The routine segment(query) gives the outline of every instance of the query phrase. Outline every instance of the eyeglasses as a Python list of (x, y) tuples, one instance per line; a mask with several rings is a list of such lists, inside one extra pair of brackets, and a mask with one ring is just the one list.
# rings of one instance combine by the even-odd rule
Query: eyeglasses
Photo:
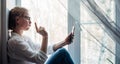
[(31, 20), (29, 16), (21, 16), (24, 18), (28, 20)]

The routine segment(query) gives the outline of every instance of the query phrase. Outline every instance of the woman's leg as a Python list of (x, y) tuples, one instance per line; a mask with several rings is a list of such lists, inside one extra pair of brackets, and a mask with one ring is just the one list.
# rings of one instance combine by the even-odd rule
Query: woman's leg
[(48, 58), (48, 60), (44, 63), (47, 64), (74, 64), (72, 59), (71, 58), (69, 54), (66, 50), (67, 49), (61, 48), (59, 49), (52, 54), (50, 58)]

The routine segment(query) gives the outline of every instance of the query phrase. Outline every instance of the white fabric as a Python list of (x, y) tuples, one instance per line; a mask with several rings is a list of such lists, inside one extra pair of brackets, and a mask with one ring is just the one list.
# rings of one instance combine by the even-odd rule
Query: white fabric
[[(39, 50), (41, 48), (35, 45), (34, 44), (29, 38), (24, 36), (20, 36), (19, 34), (15, 33), (12, 32), (11, 38), (8, 40), (8, 54), (10, 58), (9, 61), (10, 59), (10, 64), (36, 64), (34, 63), (39, 64), (44, 64), (45, 60), (46, 62), (47, 56), (44, 52), (43, 52)], [(48, 51), (46, 52), (51, 53), (53, 52), (53, 48), (54, 47), (50, 46), (48, 47)]]

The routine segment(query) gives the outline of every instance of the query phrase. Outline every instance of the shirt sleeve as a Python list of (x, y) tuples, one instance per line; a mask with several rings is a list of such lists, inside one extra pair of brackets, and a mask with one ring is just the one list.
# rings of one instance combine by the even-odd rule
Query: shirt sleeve
[(49, 55), (53, 53), (54, 52), (53, 48), (54, 44), (50, 44), (52, 45), (48, 45), (47, 50), (47, 55)]
[[(48, 44), (47, 51), (47, 55), (49, 55), (53, 53), (54, 53), (53, 46), (55, 45), (53, 44), (49, 45)], [(39, 50), (41, 45), (39, 44), (34, 44), (35, 49), (38, 50)]]
[[(11, 44), (12, 46), (15, 46), (11, 48), (14, 48), (14, 55), (16, 59), (26, 60), (31, 62), (34, 62), (38, 64), (44, 64), (44, 62), (46, 61), (47, 58), (47, 55), (43, 52), (42, 51), (36, 51), (32, 49), (27, 42), (24, 41), (15, 41), (16, 42)], [(9, 45), (10, 45), (10, 44)]]
[[(39, 50), (41, 46), (41, 44), (40, 43), (34, 43), (34, 44), (32, 44), (34, 42), (28, 37), (25, 38), (28, 39), (28, 42), (31, 43), (30, 45), (33, 46), (35, 48), (35, 50)], [(49, 55), (52, 54), (55, 51), (53, 49), (54, 44), (50, 44), (47, 46), (47, 55)], [(49, 42), (48, 43), (49, 43)], [(31, 44), (32, 44), (32, 45)]]

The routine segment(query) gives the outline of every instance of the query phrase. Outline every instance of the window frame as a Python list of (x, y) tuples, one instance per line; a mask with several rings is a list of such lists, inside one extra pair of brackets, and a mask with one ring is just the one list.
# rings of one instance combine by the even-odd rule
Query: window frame
[[(2, 64), (2, 54), (1, 51), (2, 53), (1, 49), (2, 51), (1, 40), (1, 20), (2, 22), (1, 18), (1, 14), (0, 17), (0, 64)], [(0, 15), (1, 13), (1, 8), (2, 4), (1, 6), (1, 0), (0, 1)]]
[(75, 43), (72, 43), (72, 44), (68, 46), (68, 50), (70, 53), (73, 60), (75, 64), (81, 64), (80, 61), (81, 63), (80, 59), (81, 61), (81, 53), (80, 48), (81, 50), (80, 45), (81, 45), (80, 38), (81, 34), (80, 33), (80, 28), (81, 30), (80, 25), (80, 0), (76, 1), (72, 0), (68, 0), (68, 33), (70, 33), (72, 29), (72, 26), (75, 26), (75, 33), (73, 34), (75, 34), (73, 42)]
[[(119, 19), (120, 15), (120, 9), (118, 9), (120, 6), (119, 2), (120, 4), (120, 0), (115, 0), (115, 5), (116, 3), (115, 8), (115, 17), (116, 25), (119, 26), (120, 28), (119, 24), (120, 26), (120, 17)], [(120, 64), (120, 60), (119, 62), (120, 59), (116, 56), (120, 56), (120, 52), (119, 48), (120, 50), (120, 45), (118, 43), (120, 42), (116, 42), (116, 50), (115, 54), (116, 52), (115, 60), (115, 64)], [(118, 27), (116, 28), (119, 29)]]
[[(0, 22), (1, 20), (0, 25), (0, 46), (1, 50), (0, 51), (0, 63), (3, 64), (8, 64), (7, 50), (7, 46), (8, 34), (8, 13), (9, 11), (7, 7), (7, 1), (9, 0), (0, 0), (0, 4), (1, 2), (0, 7), (0, 14), (1, 12), (0, 18)], [(15, 7), (18, 1), (15, 0), (14, 4), (15, 2)], [(13, 0), (11, 0), (11, 1), (12, 1)]]
[(7, 64), (7, 46), (6, 48), (7, 42), (7, 16), (5, 10), (6, 12), (6, 0), (1, 0), (1, 38), (2, 36), (1, 41), (1, 53), (2, 51), (1, 56), (2, 60), (2, 64)]

